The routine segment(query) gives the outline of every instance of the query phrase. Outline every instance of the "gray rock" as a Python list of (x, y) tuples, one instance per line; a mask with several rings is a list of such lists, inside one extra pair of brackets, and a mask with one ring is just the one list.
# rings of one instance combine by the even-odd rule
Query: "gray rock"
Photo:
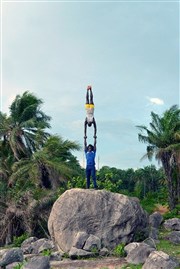
[(133, 264), (142, 264), (144, 263), (151, 252), (155, 251), (155, 249), (150, 247), (150, 246), (144, 243), (141, 243), (140, 245), (131, 250), (128, 254), (126, 258), (127, 262)]
[(2, 257), (2, 259), (0, 261), (0, 266), (5, 266), (12, 263), (17, 262), (22, 262), (23, 260), (23, 251), (19, 248), (13, 248), (15, 249), (11, 249), (6, 252), (5, 253)]
[(32, 253), (32, 248), (33, 250), (32, 246), (32, 242), (33, 243), (39, 239), (35, 237), (30, 237), (28, 238), (22, 242), (21, 246), (21, 250), (22, 249), (24, 254), (28, 254)]
[(22, 242), (21, 247), (25, 247), (34, 242), (38, 240), (38, 238), (36, 237), (30, 237), (26, 239)]
[(112, 249), (121, 242), (128, 243), (132, 241), (135, 232), (139, 231), (148, 226), (148, 221), (147, 214), (140, 205), (138, 200), (124, 195), (110, 192), (103, 190), (72, 189), (63, 193), (53, 205), (48, 222), (48, 228), (52, 239), (63, 251), (68, 252), (72, 247), (78, 232), (84, 232), (89, 235), (92, 234), (100, 238), (102, 245), (107, 248)]
[(169, 219), (165, 221), (163, 225), (165, 228), (165, 229), (169, 230), (173, 230), (180, 231), (180, 219), (178, 218), (171, 218), (173, 219)]
[(0, 257), (1, 259), (3, 255), (8, 251), (9, 251), (9, 247), (8, 249), (0, 249)]
[(22, 269), (50, 269), (49, 257), (45, 256), (36, 256), (38, 257), (34, 257), (24, 265)]
[(33, 246), (37, 244), (38, 247), (39, 245), (38, 252), (39, 253), (40, 253), (44, 251), (45, 250), (51, 250), (55, 247), (54, 244), (52, 240), (44, 239), (40, 239), (34, 243)]
[(82, 249), (85, 244), (86, 241), (89, 236), (86, 232), (78, 232), (75, 238), (74, 239), (73, 245), (72, 246), (77, 248)]
[(158, 239), (159, 232), (157, 228), (151, 227), (150, 228), (149, 233), (149, 237), (155, 240), (159, 240)]
[(100, 248), (99, 255), (102, 256), (108, 256), (110, 254), (108, 249), (104, 247), (101, 249)]
[(150, 226), (154, 227), (155, 228), (159, 228), (159, 227), (161, 224), (163, 220), (163, 216), (158, 212), (155, 212), (149, 216), (149, 222)]
[(37, 254), (41, 253), (44, 249), (45, 250), (51, 249), (50, 250), (54, 248), (54, 245), (52, 241), (44, 238), (40, 239), (39, 239), (31, 244), (31, 253), (33, 254)]
[(145, 262), (142, 268), (143, 269), (173, 269), (177, 268), (178, 264), (174, 261), (171, 259), (169, 255), (161, 251), (155, 251), (151, 253)]
[(72, 259), (74, 259), (78, 257), (81, 258), (79, 257), (83, 258), (82, 257), (86, 258), (94, 256), (95, 255), (91, 252), (86, 251), (82, 249), (78, 249), (74, 247), (73, 246), (69, 252), (69, 257)]
[(127, 254), (128, 254), (134, 249), (140, 246), (142, 243), (134, 242), (132, 243), (130, 243), (124, 247), (124, 249), (126, 253)]
[(168, 235), (164, 238), (175, 244), (180, 244), (180, 231), (174, 231), (172, 232)]
[(6, 266), (5, 268), (8, 269), (10, 269), (19, 268), (15, 266), (17, 266), (21, 263), (18, 262), (13, 262), (15, 263), (12, 263)]
[(57, 251), (55, 252), (53, 252), (50, 256), (50, 261), (61, 261), (62, 259), (62, 255)]
[(143, 241), (143, 243), (144, 243), (155, 249), (156, 249), (156, 244), (155, 240), (151, 238), (148, 238)]
[(53, 241), (45, 238), (38, 239), (35, 237), (31, 237), (27, 239), (21, 244), (21, 249), (22, 249), (24, 254), (38, 254), (45, 250), (52, 249), (55, 247)]
[(101, 239), (100, 241), (99, 237), (92, 235), (90, 235), (86, 241), (85, 245), (84, 245), (83, 249), (87, 251), (93, 251), (93, 249), (99, 251), (101, 248)]

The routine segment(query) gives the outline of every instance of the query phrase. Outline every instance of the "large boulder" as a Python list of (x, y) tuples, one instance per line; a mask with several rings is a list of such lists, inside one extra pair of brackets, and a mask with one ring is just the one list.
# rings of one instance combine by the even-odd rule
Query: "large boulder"
[(147, 213), (143, 210), (139, 203), (138, 199), (129, 197), (121, 194), (113, 193), (103, 190), (71, 189), (62, 194), (54, 204), (48, 221), (48, 227), (51, 237), (58, 247), (68, 253), (75, 241), (79, 232), (97, 236), (101, 241), (101, 246), (111, 249), (121, 242), (128, 243), (132, 241), (135, 233), (147, 227), (148, 221)]

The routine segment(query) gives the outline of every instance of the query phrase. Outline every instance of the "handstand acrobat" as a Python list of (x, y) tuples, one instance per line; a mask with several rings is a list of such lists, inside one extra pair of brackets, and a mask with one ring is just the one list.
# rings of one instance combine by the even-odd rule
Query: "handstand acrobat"
[(85, 106), (86, 110), (86, 116), (84, 124), (84, 137), (86, 140), (87, 136), (87, 124), (90, 128), (93, 124), (94, 128), (94, 136), (95, 140), (97, 138), (96, 133), (97, 133), (97, 129), (96, 122), (94, 116), (94, 106), (93, 97), (92, 88), (93, 87), (89, 86), (87, 88), (86, 98), (86, 102)]

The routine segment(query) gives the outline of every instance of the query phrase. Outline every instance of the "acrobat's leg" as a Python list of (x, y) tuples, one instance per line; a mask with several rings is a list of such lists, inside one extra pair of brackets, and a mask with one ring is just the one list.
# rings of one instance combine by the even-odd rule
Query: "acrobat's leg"
[(84, 138), (87, 138), (87, 126), (88, 122), (87, 124), (87, 119), (86, 117), (84, 124)]
[(90, 183), (91, 171), (88, 166), (87, 168), (86, 166), (86, 188), (89, 189), (90, 187)]
[(89, 91), (87, 87), (86, 100), (86, 104), (89, 104)]
[(90, 90), (90, 104), (94, 104), (93, 99), (92, 87)]

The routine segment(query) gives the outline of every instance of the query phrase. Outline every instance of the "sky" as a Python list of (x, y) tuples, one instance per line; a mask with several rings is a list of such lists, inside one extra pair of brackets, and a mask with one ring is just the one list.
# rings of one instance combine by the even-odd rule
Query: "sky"
[[(62, 1), (29, 1), (1, 0), (1, 111), (8, 114), (10, 105), (17, 94), (21, 94), (28, 90), (43, 100), (42, 110), (51, 117), (51, 128), (50, 133), (60, 135), (65, 139), (78, 142), (82, 146), (82, 150), (73, 153), (84, 167), (83, 139), (85, 112), (85, 98), (87, 85), (92, 85), (95, 107), (94, 115), (97, 123), (97, 155), (96, 159), (97, 169), (105, 165), (122, 169), (134, 168), (135, 169), (158, 163), (147, 160), (140, 161), (142, 157), (146, 152), (146, 145), (139, 142), (137, 125), (144, 125), (148, 127), (151, 120), (151, 111), (161, 115), (174, 104), (179, 105), (180, 100), (179, 83), (179, 1)], [(88, 128), (88, 143), (93, 143), (93, 128)]]

